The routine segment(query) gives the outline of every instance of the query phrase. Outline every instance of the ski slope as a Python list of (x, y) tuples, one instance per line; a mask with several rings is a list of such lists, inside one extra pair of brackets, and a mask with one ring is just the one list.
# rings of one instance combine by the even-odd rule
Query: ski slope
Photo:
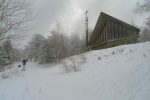
[[(144, 43), (125, 45), (107, 49), (91, 51), (83, 54), (86, 58), (87, 62), (80, 66), (80, 71), (76, 72), (65, 73), (64, 68), (62, 64), (54, 65), (55, 64), (40, 65), (33, 63), (27, 63), (27, 72), (21, 72), (20, 69), (14, 69), (18, 72), (5, 79), (0, 79), (0, 100), (150, 100), (150, 42), (146, 42)], [(78, 60), (80, 55), (76, 55), (75, 58)]]

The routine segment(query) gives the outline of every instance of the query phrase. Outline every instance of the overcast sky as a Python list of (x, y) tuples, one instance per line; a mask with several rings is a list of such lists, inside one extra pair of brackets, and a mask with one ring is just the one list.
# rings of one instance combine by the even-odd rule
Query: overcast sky
[(126, 22), (130, 24), (134, 23), (135, 24), (140, 27), (143, 23), (143, 17), (134, 13), (133, 10), (135, 8), (136, 2), (139, 0), (26, 0), (32, 3), (33, 5), (34, 12), (38, 13), (38, 16), (31, 24), (33, 28), (28, 32), (26, 33), (26, 37), (24, 37), (24, 43), (19, 42), (21, 46), (24, 44), (26, 44), (32, 36), (32, 35), (37, 33), (42, 34), (45, 36), (49, 35), (51, 30), (53, 30), (55, 26), (57, 19), (61, 24), (61, 25), (63, 28), (63, 32), (68, 35), (75, 32), (80, 35), (83, 34), (84, 34), (84, 30), (85, 12), (87, 10), (89, 11), (88, 15), (89, 19), (89, 28), (93, 30), (94, 27), (101, 11), (102, 11), (110, 15)]

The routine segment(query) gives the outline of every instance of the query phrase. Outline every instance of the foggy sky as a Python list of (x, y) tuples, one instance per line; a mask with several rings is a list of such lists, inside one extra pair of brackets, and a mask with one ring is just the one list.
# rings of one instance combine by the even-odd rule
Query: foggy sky
[(70, 35), (71, 33), (75, 33), (80, 35), (83, 34), (84, 34), (84, 30), (85, 12), (87, 10), (89, 11), (88, 15), (89, 21), (89, 28), (93, 30), (94, 27), (101, 11), (102, 11), (110, 15), (126, 22), (130, 24), (136, 24), (137, 26), (141, 26), (143, 23), (144, 18), (141, 16), (134, 13), (133, 10), (135, 8), (136, 2), (139, 0), (28, 0), (26, 1), (31, 2), (33, 7), (32, 7), (34, 12), (39, 14), (38, 15), (33, 21), (31, 25), (33, 26), (32, 30), (26, 33), (26, 37), (24, 37), (24, 39), (23, 44), (20, 41), (21, 45), (22, 45), (27, 43), (32, 36), (32, 35), (37, 33), (42, 34), (45, 36), (47, 36), (51, 33), (49, 32), (54, 29), (56, 22), (57, 19), (61, 24), (64, 33)]

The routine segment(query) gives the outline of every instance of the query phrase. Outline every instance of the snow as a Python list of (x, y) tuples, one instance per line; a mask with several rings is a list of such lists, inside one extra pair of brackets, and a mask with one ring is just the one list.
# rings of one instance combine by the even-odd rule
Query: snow
[(31, 63), (31, 62), (27, 64), (27, 71), (21, 72), (19, 68), (15, 67), (13, 70), (17, 71), (17, 73), (12, 75), (9, 77), (4, 79), (0, 79), (0, 100), (150, 100), (150, 60), (150, 42), (141, 43), (128, 45), (119, 46), (112, 48), (100, 50), (96, 50), (92, 51), (79, 55), (74, 56), (74, 58), (79, 59), (83, 55), (86, 57), (86, 63), (80, 65), (80, 71), (76, 72), (65, 73), (64, 65), (60, 64), (56, 65), (52, 64), (40, 65), (35, 63)]

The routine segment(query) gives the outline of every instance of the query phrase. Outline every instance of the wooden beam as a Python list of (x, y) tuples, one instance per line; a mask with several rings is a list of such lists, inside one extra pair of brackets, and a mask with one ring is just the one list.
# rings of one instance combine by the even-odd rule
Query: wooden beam
[(105, 42), (107, 42), (108, 38), (108, 21), (106, 24), (106, 28), (105, 35), (106, 33), (105, 38)]
[(115, 23), (113, 21), (113, 29), (112, 27), (113, 31), (113, 38), (111, 39), (115, 39)]
[(119, 23), (119, 38), (121, 38), (121, 25)]
[(114, 39), (117, 39), (117, 23), (114, 23)]
[(119, 37), (119, 24), (117, 24), (117, 40)]
[(108, 22), (108, 26), (107, 37), (109, 41), (111, 38), (111, 33), (110, 29), (111, 25), (110, 24), (110, 19)]
[(113, 38), (113, 22), (111, 20), (111, 41)]

